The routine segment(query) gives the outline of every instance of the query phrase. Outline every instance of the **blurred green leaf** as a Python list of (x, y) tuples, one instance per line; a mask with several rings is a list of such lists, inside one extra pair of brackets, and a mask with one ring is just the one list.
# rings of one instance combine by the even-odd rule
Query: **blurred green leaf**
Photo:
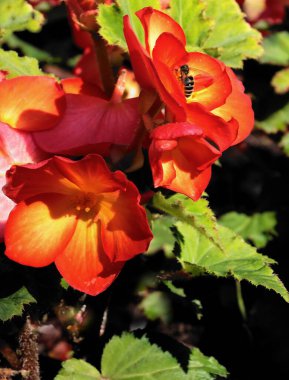
[(285, 133), (287, 134), (284, 134), (280, 142), (280, 146), (281, 146), (284, 152), (288, 157), (289, 155), (289, 133)]
[(62, 368), (58, 374), (55, 378), (55, 380), (101, 380), (102, 378), (98, 370), (94, 367), (88, 363), (83, 360), (79, 359), (70, 359), (62, 362)]
[(171, 4), (171, 8), (168, 12), (183, 28), (187, 38), (187, 47), (188, 51), (202, 51), (212, 56), (221, 60), (229, 66), (236, 68), (241, 68), (245, 59), (250, 58), (259, 58), (262, 54), (263, 50), (260, 44), (261, 39), (261, 35), (258, 31), (254, 29), (244, 20), (244, 16), (235, 0), (224, 0), (220, 2), (219, 0), (194, 0), (190, 1), (184, 0), (172, 0)]
[(289, 66), (289, 32), (282, 31), (284, 32), (277, 32), (270, 35), (263, 40), (264, 52), (263, 56), (260, 58), (261, 63), (266, 63), (283, 66)]
[(143, 311), (146, 317), (150, 320), (155, 320), (159, 319), (165, 323), (169, 323), (172, 317), (172, 308), (170, 300), (166, 293), (159, 291), (154, 291), (146, 296), (140, 304), (139, 306)]
[(277, 224), (276, 213), (274, 212), (269, 212), (257, 213), (251, 216), (245, 214), (234, 212), (230, 212), (219, 218), (220, 225), (221, 224), (226, 227), (231, 229), (235, 232), (241, 235), (244, 239), (252, 242), (257, 248), (264, 248), (276, 233), (275, 228)]
[(32, 7), (27, 1), (23, 0), (0, 0), (0, 36), (9, 33), (16, 31), (20, 31), (27, 30), (31, 32), (39, 32), (44, 21), (43, 15)]
[(0, 70), (8, 71), (8, 78), (13, 78), (18, 76), (27, 75), (45, 75), (40, 69), (37, 60), (33, 58), (27, 57), (19, 57), (17, 53), (13, 51), (5, 51), (2, 49), (0, 49)]
[(135, 14), (135, 12), (145, 7), (151, 6), (156, 9), (160, 9), (160, 5), (158, 0), (117, 0), (115, 5), (110, 5), (100, 4), (97, 19), (97, 21), (100, 26), (99, 32), (104, 39), (111, 45), (117, 45), (121, 47), (125, 50), (127, 50), (127, 46), (123, 32), (123, 15), (129, 15), (130, 21), (135, 32), (139, 39), (143, 44), (144, 36), (143, 29), (139, 20)]
[(170, 379), (179, 380), (185, 380), (186, 378), (185, 374), (178, 363), (176, 359), (167, 352), (163, 352), (159, 347), (149, 342), (147, 338), (143, 337), (140, 339), (136, 338), (131, 334), (124, 333), (121, 337), (114, 336), (105, 347), (101, 362), (102, 374), (103, 378), (111, 380), (142, 380), (146, 379), (153, 380), (166, 380)]
[(267, 133), (272, 134), (286, 131), (287, 127), (289, 124), (289, 103), (287, 103), (284, 107), (270, 115), (268, 118), (262, 121), (256, 121), (256, 124), (255, 124), (257, 128), (262, 130)]
[(15, 35), (11, 34), (5, 38), (5, 42), (9, 47), (11, 49), (20, 49), (24, 54), (28, 56), (36, 59), (39, 61), (50, 63), (59, 61), (59, 58), (53, 57), (48, 53), (47, 52), (36, 47), (22, 40)]
[(289, 68), (285, 68), (277, 72), (273, 77), (271, 81), (272, 86), (273, 86), (276, 93), (279, 94), (284, 94), (288, 92), (289, 90)]
[(0, 320), (2, 321), (6, 321), (10, 319), (14, 316), (21, 316), (23, 311), (24, 305), (25, 305), (37, 302), (34, 298), (28, 291), (25, 287), (22, 287), (22, 288), (8, 297), (4, 298), (0, 298)]
[(188, 367), (188, 375), (187, 380), (214, 380), (218, 376), (226, 378), (228, 374), (226, 368), (221, 365), (216, 359), (212, 357), (208, 357), (201, 353), (201, 351), (197, 348), (193, 348), (190, 355)]

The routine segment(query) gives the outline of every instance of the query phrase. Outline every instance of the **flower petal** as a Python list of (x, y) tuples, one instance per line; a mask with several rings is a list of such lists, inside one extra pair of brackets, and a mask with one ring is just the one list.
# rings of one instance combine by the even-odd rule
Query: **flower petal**
[(231, 80), (232, 86), (232, 92), (226, 101), (224, 105), (214, 110), (213, 113), (223, 118), (224, 120), (229, 121), (232, 117), (237, 121), (238, 125), (238, 132), (236, 138), (233, 143), (234, 145), (239, 143), (245, 139), (249, 135), (253, 128), (254, 124), (254, 113), (252, 107), (251, 100), (248, 95), (244, 93), (244, 87), (241, 81), (239, 81), (233, 71), (229, 68), (226, 68), (227, 72)]
[(35, 142), (46, 152), (61, 154), (78, 155), (84, 155), (90, 153), (94, 153), (105, 154), (111, 144), (124, 145), (130, 145), (132, 142), (140, 123), (140, 115), (138, 109), (138, 99), (129, 99), (116, 104), (103, 99), (84, 95), (71, 95), (67, 94), (67, 108), (64, 117), (56, 127), (52, 129), (34, 134)]
[[(14, 208), (15, 204), (12, 200), (5, 196), (3, 192), (1, 190), (0, 195), (0, 241), (3, 241), (4, 237), (4, 230), (6, 222), (11, 211)], [(6, 182), (5, 177), (6, 176), (0, 176), (0, 188), (2, 188)]]
[[(139, 204), (140, 200), (140, 194), (132, 182), (126, 181), (126, 191), (120, 191), (116, 199), (116, 194), (107, 194), (101, 202), (101, 234), (104, 250), (112, 261), (122, 261), (127, 260), (147, 250), (149, 243), (152, 238), (152, 234), (150, 230), (144, 208)], [(122, 173), (118, 172), (120, 177), (125, 177)]]
[(119, 273), (125, 263), (122, 262), (112, 263), (104, 252), (101, 241), (100, 234), (100, 228), (98, 223), (92, 223), (79, 219), (73, 236), (63, 253), (56, 258), (55, 263), (59, 271), (65, 279), (72, 287), (91, 295), (96, 295), (103, 291), (112, 283)]
[(2, 81), (0, 84), (0, 120), (14, 128), (28, 131), (32, 131), (48, 129), (54, 126), (60, 119), (65, 109), (66, 105), (63, 91), (58, 83), (52, 78), (44, 76), (24, 76)]
[(96, 85), (86, 82), (84, 82), (82, 78), (76, 77), (72, 77), (70, 78), (66, 78), (61, 81), (62, 86), (65, 93), (68, 94), (80, 94), (105, 98), (105, 95), (101, 89)]
[(151, 54), (154, 48), (156, 42), (160, 35), (167, 32), (170, 33), (180, 40), (185, 47), (186, 43), (186, 38), (183, 30), (178, 23), (175, 22), (171, 17), (164, 13), (160, 11), (154, 9), (150, 7), (146, 7), (135, 13), (139, 18), (143, 26), (145, 32), (146, 50)]
[(11, 259), (21, 264), (27, 265), (35, 267), (40, 267), (48, 265), (54, 261), (55, 257), (63, 251), (73, 235), (76, 225), (76, 217), (70, 214), (70, 209), (71, 205), (68, 197), (61, 195), (51, 195), (45, 194), (40, 197), (32, 198), (30, 202), (21, 202), (14, 208), (10, 214), (6, 225), (5, 232), (6, 255)]

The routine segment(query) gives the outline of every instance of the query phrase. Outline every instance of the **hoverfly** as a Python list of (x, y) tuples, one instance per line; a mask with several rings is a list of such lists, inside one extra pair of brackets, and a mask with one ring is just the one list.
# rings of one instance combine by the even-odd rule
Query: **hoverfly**
[(177, 67), (176, 71), (178, 75), (178, 80), (182, 82), (185, 96), (187, 98), (189, 98), (193, 92), (194, 88), (194, 77), (191, 75), (189, 75), (190, 70), (188, 65), (186, 63), (178, 68)]

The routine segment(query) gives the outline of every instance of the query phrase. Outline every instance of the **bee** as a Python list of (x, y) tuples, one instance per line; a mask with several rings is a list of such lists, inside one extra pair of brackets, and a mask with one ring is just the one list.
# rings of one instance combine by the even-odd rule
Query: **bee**
[(182, 82), (185, 96), (187, 98), (189, 98), (193, 92), (194, 88), (194, 77), (191, 75), (189, 75), (190, 70), (188, 65), (186, 64), (182, 65), (176, 70), (176, 71), (178, 75), (178, 80)]

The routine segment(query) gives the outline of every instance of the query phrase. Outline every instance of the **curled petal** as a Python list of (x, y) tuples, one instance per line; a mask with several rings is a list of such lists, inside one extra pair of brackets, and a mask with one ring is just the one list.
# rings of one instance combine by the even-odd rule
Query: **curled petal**
[(146, 50), (151, 54), (154, 48), (156, 42), (159, 37), (162, 33), (169, 33), (173, 35), (182, 42), (185, 47), (186, 43), (186, 38), (184, 33), (182, 29), (178, 23), (177, 23), (170, 17), (164, 13), (154, 9), (150, 7), (146, 7), (135, 13), (139, 18), (143, 26), (145, 32)]
[(59, 84), (52, 78), (44, 76), (24, 76), (2, 81), (0, 84), (0, 120), (13, 128), (29, 131), (37, 131), (52, 128), (60, 119), (65, 110), (66, 104), (63, 90)]
[(41, 267), (52, 263), (57, 255), (63, 251), (73, 235), (76, 225), (76, 221), (75, 216), (68, 214), (71, 206), (66, 197), (62, 195), (46, 194), (39, 198), (32, 199), (28, 202), (20, 202), (13, 210), (10, 215), (6, 225), (5, 232), (6, 255), (11, 259), (21, 264), (37, 267)]
[[(4, 230), (6, 222), (11, 211), (14, 208), (15, 204), (11, 199), (9, 199), (1, 190), (0, 195), (0, 241), (2, 242), (4, 238)], [(6, 176), (0, 176), (0, 188), (2, 188), (6, 182), (5, 177)]]
[(248, 95), (244, 94), (244, 87), (241, 81), (237, 79), (236, 75), (234, 73), (230, 68), (225, 68), (231, 80), (232, 86), (232, 92), (227, 99), (224, 105), (214, 110), (213, 113), (221, 117), (225, 120), (229, 122), (232, 118), (236, 121), (238, 125), (237, 130), (237, 135), (234, 141), (233, 140), (233, 145), (237, 144), (244, 140), (251, 132), (253, 128), (254, 124), (254, 113), (252, 107), (251, 100)]

